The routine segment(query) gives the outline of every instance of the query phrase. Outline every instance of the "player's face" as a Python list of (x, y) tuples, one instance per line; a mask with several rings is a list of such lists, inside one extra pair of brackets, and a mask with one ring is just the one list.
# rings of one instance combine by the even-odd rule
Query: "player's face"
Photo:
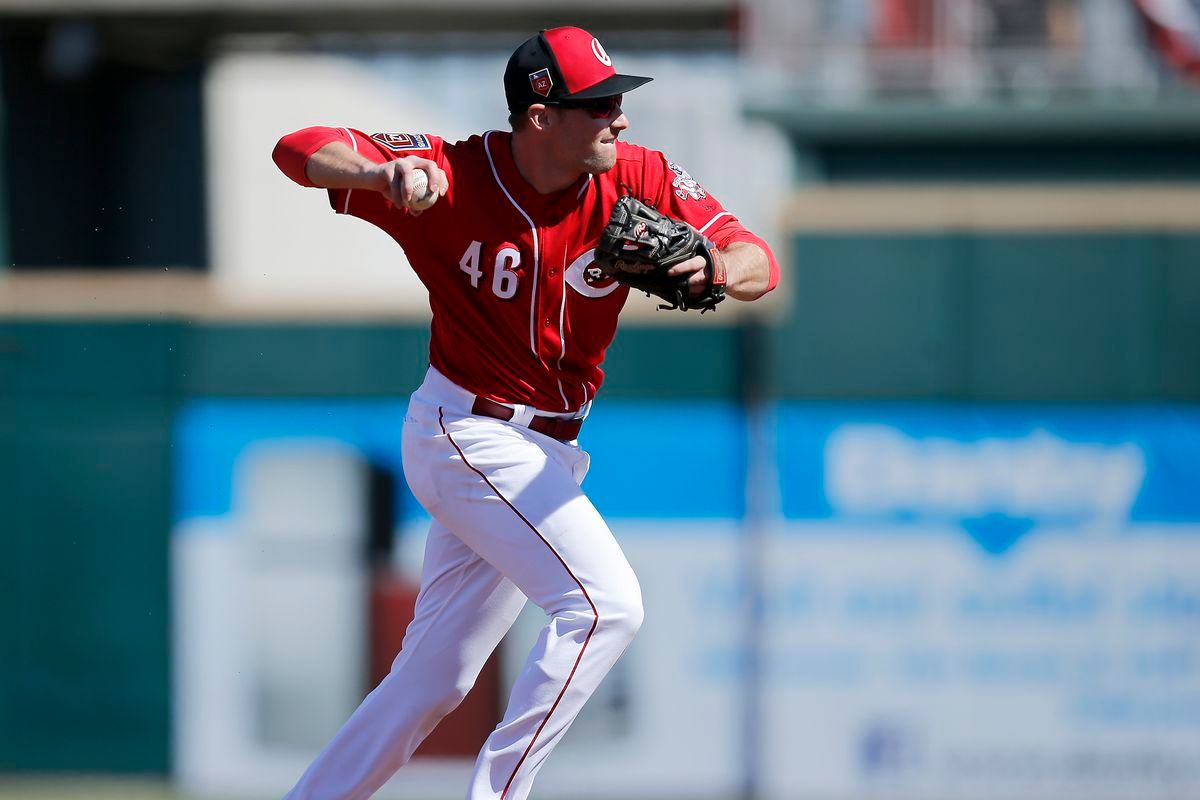
[(616, 140), (629, 123), (621, 107), (622, 96), (617, 95), (612, 97), (580, 102), (574, 105), (565, 105), (557, 109), (561, 123), (560, 130), (563, 157), (587, 173), (598, 174), (611, 170), (616, 162)]

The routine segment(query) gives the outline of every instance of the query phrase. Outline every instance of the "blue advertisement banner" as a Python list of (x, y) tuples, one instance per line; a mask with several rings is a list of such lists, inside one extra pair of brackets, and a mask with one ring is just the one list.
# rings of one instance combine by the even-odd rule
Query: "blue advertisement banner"
[(787, 519), (834, 519), (885, 522), (897, 525), (941, 522), (958, 526), (985, 551), (998, 555), (1038, 528), (1126, 527), (1125, 523), (1200, 521), (1200, 410), (1164, 407), (1114, 408), (1036, 408), (1014, 407), (858, 405), (785, 405), (778, 412), (779, 464), (782, 512)]
[[(646, 519), (741, 519), (744, 507), (745, 423), (739, 408), (729, 403), (690, 401), (683, 415), (676, 403), (600, 402), (584, 426), (579, 444), (591, 455), (591, 466), (584, 487), (605, 518)], [(406, 401), (212, 400), (194, 401), (181, 412), (175, 429), (176, 520), (224, 515), (230, 512), (232, 484), (239, 459), (257, 444), (288, 441), (325, 442), (354, 449), (367, 461), (388, 470), (399, 479), (398, 518), (422, 518), (426, 516), (404, 484), (399, 448)]]

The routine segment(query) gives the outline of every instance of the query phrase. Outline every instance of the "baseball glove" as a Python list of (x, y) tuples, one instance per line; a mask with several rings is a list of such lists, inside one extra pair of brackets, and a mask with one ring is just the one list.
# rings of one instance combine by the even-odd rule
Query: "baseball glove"
[[(595, 265), (605, 274), (624, 284), (665, 300), (659, 309), (700, 309), (702, 313), (715, 308), (725, 297), (726, 272), (722, 258), (715, 244), (685, 222), (668, 217), (649, 205), (631, 196), (622, 196), (616, 201), (595, 253)], [(704, 256), (706, 284), (703, 294), (697, 297), (689, 295), (688, 275), (672, 276), (667, 274), (670, 268), (697, 255)]]

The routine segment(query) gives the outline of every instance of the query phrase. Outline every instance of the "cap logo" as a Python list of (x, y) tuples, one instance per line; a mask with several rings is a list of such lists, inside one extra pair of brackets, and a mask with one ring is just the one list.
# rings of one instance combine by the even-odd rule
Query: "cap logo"
[(543, 97), (548, 97), (553, 83), (550, 73), (548, 68), (543, 68), (528, 75), (531, 86), (534, 92)]
[(597, 39), (593, 38), (591, 42), (591, 48), (593, 53), (600, 63), (607, 67), (611, 67), (612, 65), (611, 59), (606, 52), (603, 47)]

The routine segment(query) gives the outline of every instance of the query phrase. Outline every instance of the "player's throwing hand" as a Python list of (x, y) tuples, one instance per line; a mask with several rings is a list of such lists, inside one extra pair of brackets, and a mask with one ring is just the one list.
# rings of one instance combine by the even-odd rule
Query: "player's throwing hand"
[(435, 161), (417, 156), (408, 156), (389, 161), (376, 167), (379, 178), (379, 189), (396, 207), (409, 209), (411, 214), (418, 215), (433, 204), (440, 197), (445, 195), (449, 187), (447, 176), (444, 171)]

